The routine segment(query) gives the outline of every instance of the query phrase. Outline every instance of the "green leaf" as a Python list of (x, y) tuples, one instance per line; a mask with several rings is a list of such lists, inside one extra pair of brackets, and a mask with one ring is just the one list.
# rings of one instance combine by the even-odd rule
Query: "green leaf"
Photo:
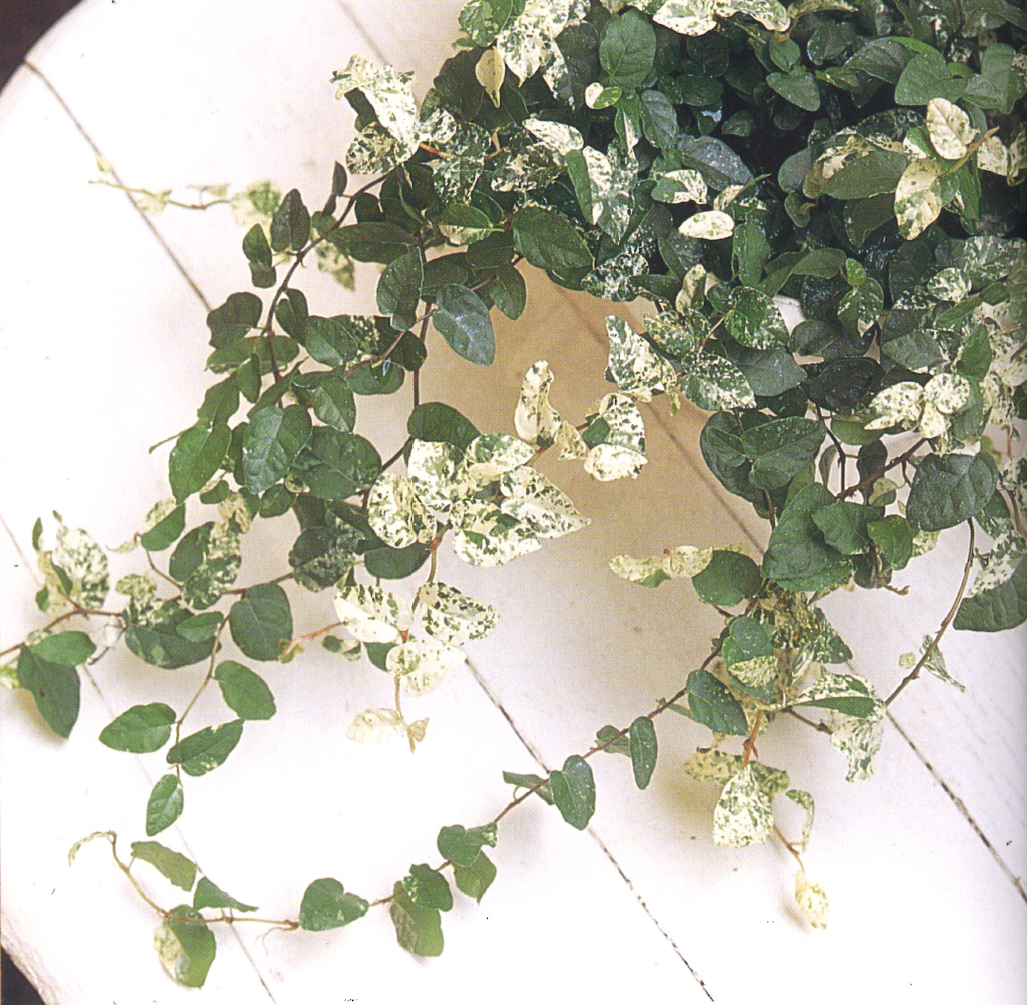
[(595, 810), (595, 788), (592, 770), (586, 761), (578, 755), (571, 755), (564, 763), (562, 770), (555, 770), (550, 773), (549, 781), (554, 802), (564, 819), (577, 829), (582, 830), (586, 827)]
[(725, 318), (726, 327), (732, 338), (741, 345), (759, 349), (769, 349), (777, 345), (787, 345), (788, 330), (777, 306), (771, 297), (759, 290), (742, 286), (732, 292), (731, 307)]
[(361, 353), (361, 342), (369, 343), (376, 339), (377, 331), (371, 321), (368, 325), (361, 325), (350, 316), (341, 315), (329, 318), (314, 316), (308, 318), (305, 325), (305, 346), (311, 357), (326, 366), (334, 367), (349, 366)]
[(136, 705), (117, 717), (100, 732), (99, 741), (111, 749), (136, 753), (148, 753), (161, 749), (170, 737), (172, 726), (176, 719), (176, 712), (169, 706), (160, 702), (146, 705)]
[(193, 988), (202, 988), (216, 954), (216, 939), (207, 925), (180, 919), (187, 917), (200, 918), (199, 913), (187, 905), (180, 905), (172, 910), (173, 917), (166, 918), (156, 934), (154, 942), (161, 964), (168, 975), (180, 985)]
[(794, 703), (797, 706), (808, 706), (825, 708), (858, 718), (866, 718), (880, 714), (881, 703), (874, 697), (863, 680), (853, 675), (839, 675), (823, 671), (820, 678), (798, 696)]
[(276, 407), (265, 408), (253, 414), (243, 436), (243, 448), (242, 469), (245, 485), (252, 493), (262, 493), (280, 480), (290, 469), (299, 452), (310, 438), (312, 427), (307, 410), (298, 404), (288, 406), (283, 410)]
[(687, 683), (689, 708), (695, 719), (716, 733), (744, 736), (748, 734), (749, 728), (744, 711), (727, 687), (706, 670), (695, 670), (688, 676)]
[(80, 698), (80, 681), (75, 668), (43, 659), (23, 645), (20, 651), (17, 668), (18, 684), (31, 692), (41, 716), (57, 735), (67, 739), (78, 717)]
[(180, 765), (182, 770), (191, 776), (198, 777), (221, 765), (236, 746), (243, 732), (243, 721), (234, 720), (214, 728), (206, 727), (180, 741), (170, 748), (166, 755), (167, 764)]
[(554, 210), (536, 206), (526, 206), (517, 211), (511, 219), (515, 247), (532, 265), (560, 273), (591, 269), (593, 264), (592, 256), (579, 232), (567, 218)]
[[(251, 266), (251, 270), (255, 277), (260, 271), (273, 273), (272, 264), (272, 252), (261, 224), (257, 223), (249, 229), (243, 239), (242, 248), (244, 254)], [(255, 285), (261, 285), (255, 281)]]
[(652, 69), (656, 53), (656, 37), (652, 23), (637, 10), (630, 10), (610, 19), (600, 41), (599, 50), (600, 64), (609, 77), (609, 84), (626, 88), (636, 88), (642, 84)]
[(821, 105), (820, 94), (815, 77), (804, 68), (798, 67), (787, 73), (770, 73), (766, 79), (767, 85), (791, 103), (807, 111), (817, 111)]
[(907, 502), (906, 516), (912, 526), (928, 532), (946, 529), (980, 513), (991, 499), (998, 481), (998, 471), (994, 461), (988, 453), (983, 451), (973, 456), (959, 454), (929, 455), (922, 460), (917, 469)]
[(140, 535), (139, 542), (144, 549), (151, 552), (159, 552), (170, 546), (181, 534), (184, 528), (185, 518), (185, 505), (179, 505), (158, 522), (151, 529)]
[(943, 98), (954, 103), (963, 95), (967, 86), (966, 80), (952, 75), (944, 56), (936, 50), (930, 49), (916, 55), (904, 68), (896, 84), (894, 94), (895, 102), (900, 105), (925, 105), (933, 98)]
[(245, 912), (257, 911), (257, 907), (247, 905), (237, 901), (204, 876), (200, 878), (195, 891), (192, 905), (195, 910), (206, 908), (235, 910)]
[(276, 708), (273, 696), (267, 685), (260, 676), (235, 661), (227, 660), (221, 662), (215, 670), (214, 677), (221, 689), (225, 702), (241, 720), (268, 720), (275, 714)]
[(511, 265), (498, 270), (494, 279), (486, 288), (495, 306), (499, 308), (506, 316), (512, 320), (518, 319), (525, 309), (527, 296), (524, 278), (516, 268)]
[(126, 632), (125, 640), (130, 651), (151, 665), (167, 669), (175, 669), (194, 664), (210, 656), (214, 643), (212, 639), (201, 642), (193, 642), (181, 636), (176, 627), (192, 617), (191, 612), (171, 601), (162, 607), (163, 619), (153, 624), (139, 625), (130, 625)]
[(96, 647), (87, 634), (80, 631), (67, 631), (45, 636), (29, 647), (35, 656), (52, 663), (72, 667), (81, 666), (95, 651)]
[(657, 736), (651, 719), (645, 716), (640, 716), (633, 721), (628, 729), (629, 748), (635, 781), (638, 788), (643, 790), (648, 786), (656, 765), (658, 749)]
[(665, 94), (658, 90), (646, 90), (641, 95), (641, 113), (643, 133), (648, 141), (655, 146), (662, 148), (672, 147), (676, 141), (679, 129), (675, 107)]
[(512, 18), (524, 10), (524, 0), (471, 0), (463, 8), (459, 17), (460, 25), (474, 43), (482, 47), (489, 46)]
[(407, 431), (412, 438), (432, 442), (446, 442), (451, 444), (464, 451), (480, 434), (476, 427), (458, 411), (450, 406), (440, 402), (430, 402), (414, 407), (407, 421)]
[(883, 558), (892, 568), (899, 570), (904, 569), (912, 556), (913, 542), (913, 535), (907, 520), (902, 515), (895, 514), (867, 523), (866, 530), (870, 538), (880, 551)]
[(306, 244), (310, 236), (310, 216), (297, 189), (292, 189), (283, 198), (272, 218), (270, 225), (270, 246), (276, 253), (291, 249), (298, 251)]
[(406, 893), (402, 884), (397, 882), (394, 886), (392, 900), (390, 904), (390, 915), (396, 930), (399, 945), (413, 954), (424, 957), (436, 957), (442, 954), (444, 943), (439, 910), (420, 906), (414, 903)]
[[(342, 501), (355, 493), (371, 487), (381, 470), (381, 458), (374, 446), (366, 439), (358, 435), (317, 426), (313, 431), (308, 445), (297, 460), (295, 468), (312, 493), (320, 499)], [(403, 373), (397, 365), (396, 370)]]
[(425, 864), (411, 865), (409, 874), (402, 880), (402, 888), (412, 903), (420, 907), (445, 911), (451, 910), (453, 903), (452, 893), (446, 878), (438, 871)]
[(454, 284), (443, 289), (437, 298), (436, 309), (432, 315), (433, 324), (454, 351), (463, 358), (480, 365), (489, 365), (495, 360), (495, 337), (488, 307), (474, 291), (460, 284)]
[(772, 532), (761, 570), (764, 577), (772, 579), (789, 592), (825, 589), (845, 581), (852, 570), (848, 559), (826, 544), (821, 533), (812, 518), (812, 514), (835, 502), (834, 496), (822, 485), (815, 483), (803, 487), (792, 496)]
[(264, 661), (276, 660), (292, 636), (293, 626), (290, 604), (285, 592), (277, 583), (264, 583), (250, 588), (243, 597), (232, 606), (229, 613), (229, 625), (233, 640), (243, 653), (253, 659)]
[(516, 787), (536, 790), (536, 794), (551, 806), (553, 801), (549, 780), (534, 774), (523, 774), (503, 771), (503, 781)]
[(275, 318), (287, 334), (302, 344), (305, 340), (306, 326), (309, 316), (309, 311), (305, 295), (299, 289), (290, 289), (285, 290), (285, 296), (279, 300), (275, 308)]
[(818, 510), (812, 514), (813, 521), (823, 534), (826, 544), (845, 555), (852, 555), (864, 552), (868, 549), (870, 539), (866, 525), (877, 516), (877, 511), (869, 507), (845, 501), (839, 501)]
[(177, 775), (170, 773), (161, 777), (154, 786), (147, 803), (145, 828), (147, 836), (154, 836), (173, 824), (181, 814), (184, 806), (184, 791)]
[(484, 845), (495, 847), (497, 838), (497, 826), (493, 823), (467, 830), (461, 824), (444, 827), (440, 830), (437, 840), (437, 847), (441, 854), (456, 865), (467, 867), (473, 866)]
[(735, 551), (715, 550), (710, 561), (702, 571), (692, 578), (692, 583), (700, 599), (705, 603), (718, 606), (732, 607), (753, 596), (758, 592), (762, 582), (759, 568), (751, 558)]
[(185, 856), (155, 841), (143, 841), (131, 843), (131, 856), (152, 865), (174, 885), (187, 892), (192, 889), (196, 876), (197, 868), (194, 862)]
[(305, 890), (302, 900), (299, 915), (300, 927), (308, 931), (322, 931), (342, 927), (362, 917), (366, 912), (369, 906), (367, 901), (354, 894), (344, 892), (343, 886), (338, 880), (329, 877), (312, 881)]
[(181, 503), (189, 496), (201, 490), (218, 470), (226, 455), (231, 437), (231, 433), (226, 424), (216, 424), (210, 427), (201, 422), (182, 433), (178, 438), (169, 458), (169, 481), (176, 500)]
[(1027, 621), (1027, 557), (1021, 558), (1011, 577), (1004, 582), (965, 598), (960, 605), (952, 627), (958, 630), (997, 632), (1015, 628)]
[(454, 879), (459, 890), (480, 903), (482, 897), (494, 880), (497, 873), (496, 867), (482, 850), (471, 866), (454, 865)]
[(223, 620), (223, 615), (217, 611), (209, 611), (186, 619), (177, 625), (176, 630), (181, 637), (189, 641), (201, 643), (212, 640), (216, 637), (218, 629)]
[(624, 732), (611, 725), (605, 725), (596, 732), (596, 742), (604, 747), (604, 753), (617, 754), (630, 757), (630, 741)]
[(340, 378), (331, 374), (308, 375), (312, 379), (300, 385), (295, 377), (292, 385), (298, 392), (305, 395), (318, 419), (326, 425), (343, 432), (353, 431), (356, 420), (356, 410), (353, 393)]
[(758, 488), (773, 489), (786, 485), (815, 458), (827, 433), (826, 427), (818, 421), (797, 417), (788, 417), (769, 421), (745, 432), (742, 436), (742, 445), (746, 454), (753, 462), (750, 478), (751, 483)]
[(722, 644), (720, 652), (733, 679), (747, 692), (766, 702), (773, 701), (773, 687), (777, 672), (777, 662), (772, 642), (761, 624), (749, 616), (738, 616), (731, 621), (728, 633)]
[(424, 275), (423, 259), (419, 248), (414, 248), (395, 257), (385, 268), (379, 280), (376, 293), (378, 310), (382, 314), (391, 318), (392, 327), (398, 331), (408, 329), (415, 323), (420, 300)]
[(211, 333), (210, 344), (216, 349), (225, 348), (243, 339), (250, 330), (259, 326), (263, 310), (263, 304), (258, 296), (248, 291), (231, 294), (223, 304), (208, 313), (206, 323)]
[(363, 222), (339, 228), (333, 232), (329, 240), (350, 257), (359, 262), (375, 262), (386, 264), (416, 244), (415, 238), (408, 232), (392, 223), (386, 222)]

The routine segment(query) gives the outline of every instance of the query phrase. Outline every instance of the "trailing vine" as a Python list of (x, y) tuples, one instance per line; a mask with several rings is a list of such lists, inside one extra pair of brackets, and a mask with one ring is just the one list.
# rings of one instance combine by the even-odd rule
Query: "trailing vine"
[[(35, 601), (49, 621), (5, 652), (4, 681), (29, 691), (49, 728), (67, 738), (79, 715), (79, 670), (121, 641), (144, 663), (166, 670), (206, 667), (192, 699), (180, 711), (159, 700), (126, 709), (100, 732), (101, 744), (134, 754), (163, 754), (167, 769), (154, 786), (127, 861), (107, 830), (114, 863), (160, 920), (156, 944), (164, 969), (181, 984), (201, 987), (217, 951), (212, 925), (250, 921), (288, 930), (337, 929), (387, 905), (401, 946), (423, 957), (442, 953), (441, 913), (454, 906), (452, 886), (479, 902), (497, 875), (488, 855), (506, 815), (536, 796), (583, 830), (597, 808), (591, 760), (601, 753), (626, 755), (638, 788), (647, 788), (659, 756), (655, 721), (671, 711), (701, 728), (686, 773), (720, 787), (712, 823), (716, 843), (740, 848), (777, 837), (797, 861), (796, 900), (812, 926), (827, 925), (827, 895), (802, 866), (815, 800), (759, 756), (760, 737), (785, 713), (824, 734), (847, 761), (849, 781), (870, 777), (887, 707), (925, 671), (959, 688), (940, 651), (947, 630), (1005, 631), (1027, 620), (1026, 460), (1013, 451), (1017, 422), (1026, 418), (1027, 245), (1021, 238), (1027, 170), (1027, 16), (1004, 0), (860, 0), (638, 0), (470, 0), (460, 17), (463, 34), (419, 108), (409, 75), (356, 56), (332, 78), (356, 114), (357, 137), (334, 170), (322, 209), (310, 211), (298, 189), (200, 187), (193, 198), (127, 188), (146, 211), (228, 205), (247, 226), (242, 245), (254, 289), (233, 293), (207, 316), (213, 376), (192, 426), (169, 439), (169, 498), (156, 503), (119, 553), (140, 552), (140, 570), (111, 583), (107, 555), (83, 529), (37, 521), (31, 538), (45, 582)], [(276, 714), (270, 686), (244, 662), (290, 661), (309, 643), (388, 674), (388, 703), (361, 711), (346, 732), (357, 743), (426, 742), (428, 718), (409, 720), (403, 703), (435, 690), (500, 613), (437, 576), (442, 547), (472, 566), (501, 566), (587, 524), (570, 497), (536, 466), (548, 451), (602, 481), (646, 476), (644, 404), (660, 396), (709, 412), (698, 445), (713, 476), (769, 524), (764, 554), (671, 542), (660, 556), (610, 556), (611, 572), (646, 589), (683, 578), (725, 621), (706, 658), (663, 700), (625, 726), (602, 725), (594, 744), (545, 776), (504, 772), (511, 798), (483, 824), (441, 826), (438, 865), (415, 864), (373, 901), (324, 876), (307, 885), (294, 918), (265, 919), (218, 887), (188, 858), (154, 839), (184, 813), (188, 779), (217, 769), (241, 743), (246, 727)], [(517, 435), (482, 431), (448, 403), (421, 400), (420, 374), (440, 337), (456, 354), (485, 368), (499, 355), (491, 311), (517, 320), (527, 305), (522, 261), (546, 272), (553, 283), (615, 302), (644, 298), (654, 304), (642, 331), (609, 316), (608, 394), (570, 421), (550, 401), (555, 377), (545, 359), (530, 367), (512, 408)], [(824, 596), (843, 588), (895, 590), (893, 576), (965, 522), (968, 553), (947, 615), (919, 652), (900, 656), (901, 677), (886, 698), (844, 665), (853, 655), (820, 608)], [(379, 264), (376, 316), (316, 315), (295, 282), (308, 260), (350, 285), (358, 262)], [(288, 517), (300, 526), (281, 575), (239, 587), (243, 539), (254, 521)], [(398, 393), (412, 385), (402, 446), (387, 458), (355, 428), (360, 397)], [(322, 627), (296, 637), (285, 580), (329, 599)], [(135, 863), (151, 865), (192, 900), (168, 909), (149, 896)], [(188, 732), (192, 707), (216, 683), (232, 719)], [(806, 811), (801, 836), (787, 837), (776, 825), (772, 801), (780, 793)], [(797, 299), (805, 319), (789, 329), (779, 297)], [(218, 509), (197, 523), (197, 504)]]

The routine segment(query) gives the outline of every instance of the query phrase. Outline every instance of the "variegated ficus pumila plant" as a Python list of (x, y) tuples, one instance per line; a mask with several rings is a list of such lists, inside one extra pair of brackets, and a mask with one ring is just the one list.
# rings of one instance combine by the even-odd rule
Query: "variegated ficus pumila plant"
[[(387, 904), (402, 947), (426, 957), (442, 952), (440, 914), (454, 904), (447, 871), (461, 893), (479, 900), (496, 875), (489, 856), (502, 816), (536, 795), (581, 829), (596, 807), (590, 759), (602, 752), (628, 755), (637, 785), (647, 786), (658, 756), (654, 721), (679, 712), (703, 744), (684, 770), (721, 788), (712, 821), (716, 843), (741, 847), (774, 837), (773, 798), (781, 793), (807, 811), (803, 834), (784, 843), (799, 862), (795, 897), (813, 926), (827, 924), (827, 896), (801, 869), (814, 799), (758, 757), (756, 739), (787, 712), (825, 733), (856, 781), (870, 775), (887, 705), (925, 669), (953, 685), (938, 644), (946, 630), (1009, 630), (1027, 619), (1027, 566), (1023, 519), (1027, 462), (1016, 453), (1016, 423), (1027, 416), (1027, 246), (1022, 238), (1027, 170), (1027, 15), (1006, 0), (671, 0), (471, 0), (461, 15), (462, 36), (419, 107), (408, 74), (355, 57), (333, 79), (356, 113), (357, 132), (322, 209), (310, 212), (299, 192), (262, 184), (231, 197), (209, 188), (203, 206), (229, 200), (248, 227), (242, 245), (254, 284), (209, 313), (211, 384), (192, 427), (175, 437), (168, 466), (172, 497), (155, 505), (129, 543), (149, 561), (111, 586), (105, 554), (82, 529), (35, 527), (34, 542), (46, 583), (36, 599), (49, 623), (11, 650), (5, 679), (32, 692), (45, 722), (67, 737), (79, 709), (78, 668), (119, 637), (142, 661), (161, 668), (205, 667), (197, 695), (216, 681), (228, 709), (223, 725), (189, 731), (188, 712), (157, 701), (121, 712), (99, 736), (109, 748), (163, 756), (168, 766), (145, 806), (145, 839), (114, 859), (142, 893), (132, 867), (143, 860), (191, 895), (190, 903), (157, 910), (159, 958), (179, 983), (201, 986), (216, 952), (212, 926), (256, 911), (216, 887), (188, 858), (151, 839), (180, 817), (189, 779), (218, 767), (240, 743), (247, 723), (275, 715), (271, 688), (247, 663), (288, 660), (310, 642), (388, 673), (395, 703), (361, 712), (347, 730), (352, 741), (425, 740), (427, 718), (407, 721), (399, 697), (430, 693), (496, 623), (497, 611), (435, 575), (440, 547), (475, 566), (503, 565), (585, 525), (572, 500), (534, 465), (543, 451), (580, 464), (598, 481), (645, 476), (644, 404), (659, 395), (710, 412), (698, 444), (713, 476), (770, 524), (763, 555), (670, 542), (658, 557), (612, 556), (612, 572), (647, 589), (681, 577), (724, 616), (724, 629), (678, 691), (624, 727), (601, 727), (594, 746), (545, 776), (506, 773), (514, 798), (486, 824), (444, 826), (437, 837), (442, 866), (416, 865), (373, 904), (328, 877), (312, 881), (284, 928), (335, 929)], [(526, 306), (522, 261), (545, 271), (554, 283), (612, 301), (650, 300), (644, 331), (608, 318), (610, 391), (585, 415), (562, 417), (549, 400), (554, 376), (544, 359), (529, 368), (513, 410), (517, 436), (484, 431), (445, 402), (421, 402), (419, 380), (432, 330), (487, 377), (497, 353), (491, 311), (516, 319)], [(818, 607), (823, 596), (842, 587), (882, 588), (948, 529), (969, 523), (968, 563), (954, 575), (952, 611), (918, 653), (903, 655), (890, 697), (843, 667), (852, 654)], [(378, 263), (377, 316), (315, 316), (297, 282), (300, 263), (311, 259), (348, 284), (356, 261)], [(242, 538), (254, 520), (296, 519), (300, 528), (277, 580), (238, 587)], [(412, 397), (402, 449), (387, 459), (354, 428), (361, 396), (398, 393)], [(298, 640), (283, 579), (323, 596), (330, 624)], [(788, 330), (777, 297), (795, 297), (806, 319)], [(134, 191), (150, 212), (175, 202), (170, 192)], [(218, 514), (194, 525), (186, 514), (194, 496)]]

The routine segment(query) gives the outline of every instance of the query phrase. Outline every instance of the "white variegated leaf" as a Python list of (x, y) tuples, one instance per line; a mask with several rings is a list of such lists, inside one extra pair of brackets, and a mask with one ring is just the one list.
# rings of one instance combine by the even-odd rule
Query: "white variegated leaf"
[(496, 480), (503, 474), (528, 463), (533, 458), (535, 451), (531, 445), (509, 434), (497, 433), (489, 433), (477, 437), (468, 445), (460, 471), (478, 485), (486, 485)]
[(385, 643), (397, 641), (401, 633), (411, 628), (412, 612), (409, 604), (394, 593), (373, 585), (356, 584), (339, 589), (334, 599), (335, 610), (341, 623), (360, 642)]
[(796, 877), (795, 895), (796, 901), (803, 915), (812, 927), (824, 930), (828, 924), (829, 910), (827, 896), (821, 885), (809, 881), (804, 870), (800, 870)]
[(864, 427), (869, 430), (889, 428), (893, 426), (901, 426), (905, 428), (914, 428), (918, 423), (922, 409), (923, 388), (914, 381), (903, 381), (882, 390), (871, 401), (868, 408), (876, 417)]
[(472, 493), (476, 483), (463, 471), (457, 475), (463, 460), (463, 453), (455, 446), (445, 442), (415, 440), (411, 444), (407, 465), (407, 474), (419, 498), (431, 509), (443, 512), (448, 511), (456, 500)]
[(475, 74), (478, 81), (483, 87), (495, 107), (499, 108), (501, 103), (500, 92), (505, 76), (505, 64), (502, 57), (495, 47), (486, 50), (476, 65)]
[(614, 392), (604, 397), (599, 404), (598, 415), (610, 427), (604, 441), (590, 448), (584, 464), (585, 471), (600, 481), (607, 481), (625, 477), (636, 477), (647, 461), (645, 454), (645, 433), (643, 420), (637, 406), (629, 397)]
[(517, 520), (520, 526), (530, 531), (533, 536), (542, 539), (556, 538), (583, 528), (589, 521), (578, 512), (570, 498), (539, 471), (531, 467), (522, 467), (504, 474), (499, 486), (504, 497), (499, 505), (504, 514)]
[(976, 133), (966, 112), (951, 102), (943, 98), (933, 98), (928, 102), (926, 117), (928, 134), (935, 151), (942, 157), (949, 160), (957, 160), (966, 154), (968, 145), (974, 141)]
[(934, 406), (937, 410), (945, 415), (953, 415), (966, 407), (970, 400), (971, 394), (971, 386), (969, 381), (964, 377), (958, 374), (941, 373), (935, 376), (924, 386), (923, 391), (924, 401)]
[(526, 442), (542, 446), (548, 446), (553, 442), (559, 430), (562, 421), (559, 414), (549, 403), (549, 393), (554, 377), (547, 362), (543, 360), (535, 363), (527, 372), (523, 381), (514, 417), (515, 428), (518, 436)]
[(523, 126), (538, 139), (554, 151), (562, 158), (571, 150), (580, 150), (583, 145), (583, 137), (579, 130), (572, 126), (564, 123), (534, 118), (529, 118), (523, 122)]
[(416, 148), (419, 133), (417, 105), (412, 90), (413, 72), (400, 73), (390, 66), (378, 67), (365, 57), (353, 54), (345, 70), (335, 75), (334, 82), (338, 84), (337, 97), (343, 97), (349, 90), (357, 90), (362, 93), (374, 110), (379, 121), (386, 132), (401, 143)]
[(883, 741), (883, 714), (880, 710), (877, 714), (864, 718), (849, 716), (831, 709), (827, 723), (831, 731), (830, 738), (832, 745), (844, 755), (848, 762), (848, 771), (846, 777), (848, 781), (864, 781), (870, 778), (873, 772), (873, 758), (879, 750)]
[(548, 67), (557, 60), (563, 65), (563, 59), (555, 40), (568, 24), (582, 20), (589, 9), (589, 0), (527, 0), (521, 14), (510, 22), (498, 35), (495, 43), (508, 68), (524, 81), (541, 69)]
[(430, 511), (417, 495), (409, 478), (384, 472), (373, 484), (368, 495), (367, 508), (368, 521), (377, 536), (391, 547), (399, 549), (407, 547), (415, 542), (428, 543), (435, 537), (436, 522)]
[(929, 158), (914, 160), (908, 165), (899, 179), (895, 192), (895, 211), (900, 231), (907, 240), (912, 240), (921, 234), (939, 215), (943, 206), (939, 190), (939, 180), (947, 168), (943, 163)]
[(371, 745), (379, 745), (390, 741), (401, 735), (403, 728), (401, 715), (394, 709), (388, 708), (369, 708), (357, 715), (346, 730), (347, 739)]
[(390, 649), (386, 657), (386, 668), (398, 679), (401, 689), (408, 694), (418, 696), (436, 689), (442, 682), (449, 670), (465, 661), (465, 656), (460, 650), (435, 639), (411, 639)]
[(719, 210), (710, 210), (696, 213), (689, 217), (678, 227), (678, 231), (684, 236), (709, 240), (721, 240), (731, 236), (734, 230), (735, 222), (731, 216)]
[(477, 601), (455, 588), (439, 582), (423, 584), (418, 593), (418, 598), (421, 604), (420, 617), (424, 630), (434, 638), (451, 646), (459, 647), (472, 640), (484, 638), (492, 631), (498, 620), (498, 612), (490, 605)]
[(58, 525), (56, 537), (57, 543), (52, 553), (46, 553), (52, 563), (64, 571), (72, 582), (72, 599), (87, 609), (101, 609), (110, 589), (107, 557), (101, 548), (86, 531), (67, 527), (63, 522)]
[(700, 781), (728, 782), (741, 768), (742, 758), (712, 748), (712, 750), (698, 750), (684, 765), (685, 772), (691, 777)]
[(653, 394), (665, 392), (675, 381), (675, 370), (666, 360), (659, 356), (646, 340), (634, 332), (623, 318), (611, 315), (605, 319), (609, 342), (608, 370), (614, 381), (622, 392), (643, 401), (650, 401)]
[(814, 820), (814, 799), (810, 793), (802, 790), (789, 789), (783, 794), (800, 806), (806, 811), (801, 838), (798, 843), (800, 851), (804, 851), (808, 843)]
[(625, 555), (615, 556), (609, 563), (611, 570), (621, 578), (645, 585), (657, 585), (663, 577), (668, 579), (692, 577), (699, 574), (710, 562), (713, 552), (712, 548), (702, 549), (692, 546), (681, 546), (666, 550), (662, 555), (644, 559), (635, 559)]
[(713, 837), (716, 844), (739, 848), (765, 842), (773, 830), (773, 817), (770, 797), (760, 785), (751, 763), (742, 768), (727, 781), (715, 807), (713, 818)]
[(492, 501), (467, 498), (457, 502), (450, 513), (454, 526), (453, 545), (454, 553), (462, 560), (472, 565), (486, 567), (495, 567), (537, 550), (541, 547), (541, 542), (530, 528), (512, 519)]

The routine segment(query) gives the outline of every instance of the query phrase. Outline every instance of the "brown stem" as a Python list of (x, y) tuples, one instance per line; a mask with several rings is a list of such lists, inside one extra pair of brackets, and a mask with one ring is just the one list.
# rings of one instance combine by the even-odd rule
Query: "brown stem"
[(905, 464), (922, 445), (926, 443), (926, 439), (921, 439), (907, 451), (890, 461), (880, 469), (867, 476), (854, 485), (838, 493), (835, 499), (842, 500), (873, 483), (887, 471), (901, 464)]
[(969, 528), (969, 542), (967, 558), (961, 583), (956, 597), (949, 611), (943, 620), (934, 638), (920, 659), (909, 673), (884, 702), (885, 707), (889, 706), (895, 699), (911, 682), (919, 677), (920, 671), (932, 654), (936, 651), (942, 637), (956, 614), (965, 592), (974, 558), (975, 532), (973, 521), (971, 519), (967, 521)]

